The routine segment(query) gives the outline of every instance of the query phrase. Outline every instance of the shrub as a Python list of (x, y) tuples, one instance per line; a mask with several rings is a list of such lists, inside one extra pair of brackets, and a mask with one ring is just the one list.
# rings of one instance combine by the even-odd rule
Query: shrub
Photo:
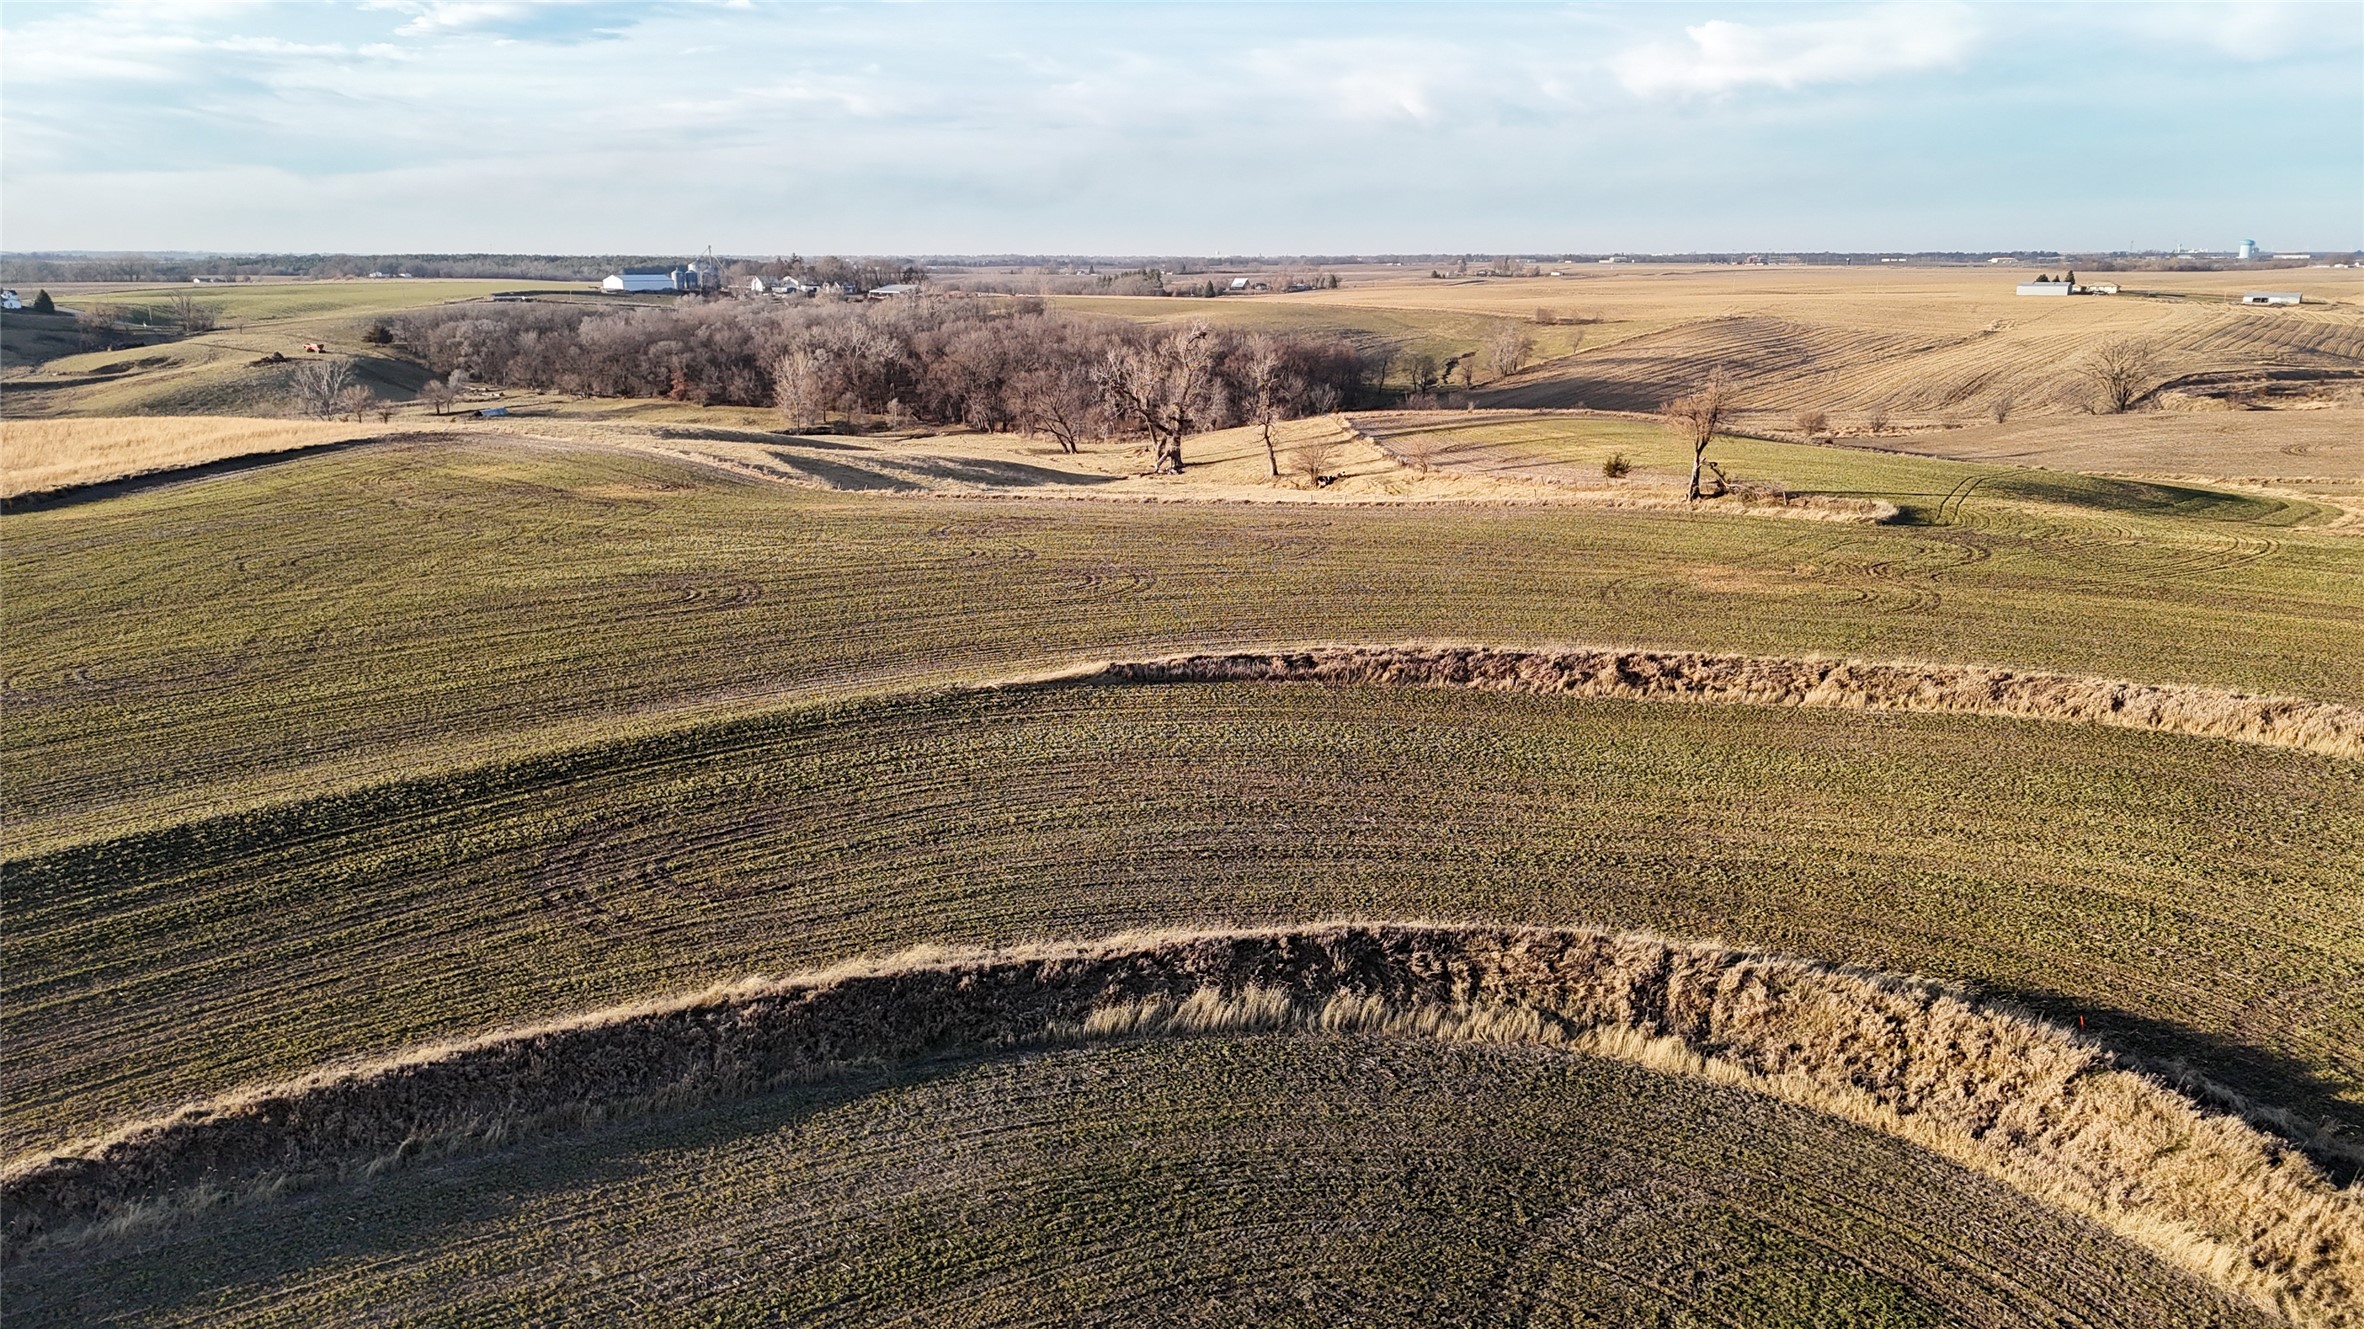
[(1611, 479), (1622, 479), (1630, 473), (1631, 465), (1625, 454), (1619, 452), (1612, 454), (1603, 461), (1601, 469), (1604, 477)]

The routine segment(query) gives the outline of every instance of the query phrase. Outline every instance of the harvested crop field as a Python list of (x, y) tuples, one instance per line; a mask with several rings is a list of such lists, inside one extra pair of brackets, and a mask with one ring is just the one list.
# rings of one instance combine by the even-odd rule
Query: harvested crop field
[(295, 1195), (103, 1247), (53, 1252), (11, 1271), (12, 1310), (32, 1321), (312, 1324), (364, 1312), (398, 1320), (570, 1317), (862, 1324), (890, 1315), (968, 1323), (1435, 1323), (1519, 1310), (1533, 1323), (1680, 1318), (1762, 1325), (2014, 1325), (2249, 1326), (2273, 1321), (2121, 1240), (1893, 1138), (1791, 1105), (1611, 1061), (1530, 1050), (1272, 1035), (1103, 1045), (931, 1068), (894, 1078), (791, 1089), (765, 1098), (387, 1176), (364, 1186)]

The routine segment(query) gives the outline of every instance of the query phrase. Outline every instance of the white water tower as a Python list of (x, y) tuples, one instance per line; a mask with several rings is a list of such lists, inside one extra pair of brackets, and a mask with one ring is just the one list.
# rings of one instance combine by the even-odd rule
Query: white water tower
[(2257, 259), (2258, 255), (2257, 243), (2252, 239), (2244, 239), (2237, 249), (2237, 257), (2244, 261)]

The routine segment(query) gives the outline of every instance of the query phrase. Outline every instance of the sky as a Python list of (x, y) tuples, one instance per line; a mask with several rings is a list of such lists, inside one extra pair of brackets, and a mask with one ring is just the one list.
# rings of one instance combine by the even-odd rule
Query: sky
[(485, 0), (7, 2), (0, 10), (0, 247), (12, 250), (823, 254), (1306, 254), (2210, 248), (2254, 238), (2270, 250), (2364, 248), (2364, 0), (2324, 4), (1098, 4), (504, 3)]

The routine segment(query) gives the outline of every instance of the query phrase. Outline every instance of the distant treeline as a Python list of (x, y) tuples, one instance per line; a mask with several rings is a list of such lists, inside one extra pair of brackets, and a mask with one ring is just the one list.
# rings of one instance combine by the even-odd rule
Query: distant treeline
[[(86, 282), (184, 282), (203, 276), (251, 279), (264, 277), (334, 279), (383, 275), (397, 277), (594, 283), (626, 267), (666, 267), (692, 261), (682, 256), (484, 254), (461, 254), (49, 255), (0, 255), (0, 279), (11, 285)], [(844, 284), (863, 291), (882, 284), (923, 280), (926, 268), (908, 259), (806, 259), (793, 255), (768, 261), (741, 259), (725, 262), (724, 271), (732, 277), (792, 275), (817, 284)]]
[(778, 406), (794, 426), (811, 426), (831, 412), (996, 430), (1020, 427), (1050, 434), (1071, 448), (1078, 438), (1141, 434), (1156, 437), (1361, 405), (1373, 399), (1382, 366), (1339, 338), (1244, 334), (1205, 327), (1147, 328), (1122, 320), (1055, 313), (1038, 300), (948, 295), (875, 302), (704, 302), (594, 310), (563, 304), (470, 304), (421, 310), (393, 320), (392, 334), (437, 374), (485, 383), (592, 396), (659, 397), (705, 404)]

